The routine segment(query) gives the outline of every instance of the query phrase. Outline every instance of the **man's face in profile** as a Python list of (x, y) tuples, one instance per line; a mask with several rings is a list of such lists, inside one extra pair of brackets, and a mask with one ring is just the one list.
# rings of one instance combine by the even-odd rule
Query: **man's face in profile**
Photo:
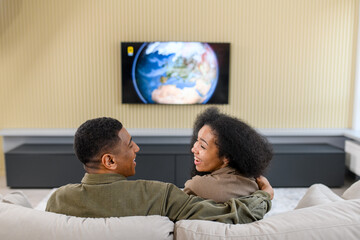
[(135, 174), (135, 170), (136, 162), (135, 163), (136, 154), (140, 149), (138, 145), (132, 140), (132, 138), (125, 128), (123, 128), (119, 131), (118, 135), (120, 139), (117, 146), (114, 149), (113, 153), (114, 157), (114, 161), (116, 161), (117, 165), (116, 172), (126, 177), (132, 176)]

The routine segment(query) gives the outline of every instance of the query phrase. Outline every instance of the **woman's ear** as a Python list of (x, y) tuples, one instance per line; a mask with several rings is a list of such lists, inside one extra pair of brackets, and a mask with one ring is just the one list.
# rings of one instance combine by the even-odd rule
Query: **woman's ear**
[(113, 155), (111, 154), (104, 154), (101, 159), (102, 165), (107, 169), (111, 170), (116, 169), (116, 163), (117, 162), (113, 161)]
[(229, 161), (228, 158), (224, 157), (223, 160), (223, 166), (225, 167), (229, 165)]

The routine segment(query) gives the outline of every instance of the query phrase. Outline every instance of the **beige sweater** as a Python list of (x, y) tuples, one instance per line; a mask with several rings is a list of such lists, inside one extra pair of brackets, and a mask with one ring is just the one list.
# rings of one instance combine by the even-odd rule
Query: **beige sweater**
[(217, 202), (225, 202), (231, 198), (235, 198), (243, 196), (247, 196), (253, 193), (259, 189), (257, 184), (254, 178), (250, 178), (244, 177), (237, 173), (235, 169), (229, 167), (225, 167), (203, 176), (195, 176), (190, 180), (186, 181), (184, 190), (187, 194), (199, 196), (206, 199), (211, 199)]

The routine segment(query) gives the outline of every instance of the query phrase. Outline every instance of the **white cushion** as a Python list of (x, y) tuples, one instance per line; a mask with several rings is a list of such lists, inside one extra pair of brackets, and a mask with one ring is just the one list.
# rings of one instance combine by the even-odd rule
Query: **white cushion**
[(10, 239), (14, 240), (21, 239), (36, 239), (40, 240), (44, 239), (55, 239), (59, 240), (78, 239), (96, 240), (103, 239), (166, 239), (166, 240), (173, 239), (173, 233), (174, 223), (166, 217), (158, 216), (140, 216), (116, 218), (84, 218), (74, 217), (31, 209), (15, 205), (4, 203), (0, 203), (0, 224), (1, 228), (0, 235), (0, 239)]
[(299, 202), (295, 209), (314, 206), (327, 203), (338, 201), (343, 201), (343, 199), (332, 191), (331, 189), (326, 186), (322, 184), (314, 184), (308, 189), (303, 197)]
[(353, 184), (343, 193), (342, 198), (347, 199), (360, 199), (360, 180), (358, 181)]
[(31, 204), (29, 200), (26, 196), (22, 191), (17, 191), (6, 194), (2, 199), (0, 199), (2, 202), (7, 203), (18, 205), (25, 207), (32, 208)]
[(214, 222), (196, 220), (183, 220), (176, 223), (175, 232), (175, 239), (202, 240), (236, 239), (279, 240), (291, 239), (292, 240), (313, 240), (321, 239), (334, 240), (343, 239), (350, 240), (354, 239), (358, 240), (360, 235), (360, 200), (339, 201), (320, 205), (313, 207), (304, 208), (272, 216), (256, 222), (248, 224), (241, 224), (233, 225)]

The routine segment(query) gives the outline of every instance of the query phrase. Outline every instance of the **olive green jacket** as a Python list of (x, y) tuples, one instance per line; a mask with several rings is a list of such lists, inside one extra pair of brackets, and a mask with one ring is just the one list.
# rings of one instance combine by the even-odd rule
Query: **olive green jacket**
[(139, 180), (133, 181), (128, 181), (124, 176), (117, 174), (87, 174), (86, 172), (81, 184), (69, 184), (60, 188), (52, 194), (47, 204), (46, 211), (81, 217), (112, 217), (135, 216), (157, 215), (166, 216), (173, 221), (177, 221), (183, 219), (196, 219), (217, 221), (227, 223), (247, 223), (262, 219), (266, 212), (270, 210), (271, 204), (270, 195), (263, 191), (257, 191), (252, 195), (235, 199), (231, 199), (223, 204), (218, 204), (211, 200), (207, 200), (194, 196), (189, 196), (173, 184), (154, 181)]

